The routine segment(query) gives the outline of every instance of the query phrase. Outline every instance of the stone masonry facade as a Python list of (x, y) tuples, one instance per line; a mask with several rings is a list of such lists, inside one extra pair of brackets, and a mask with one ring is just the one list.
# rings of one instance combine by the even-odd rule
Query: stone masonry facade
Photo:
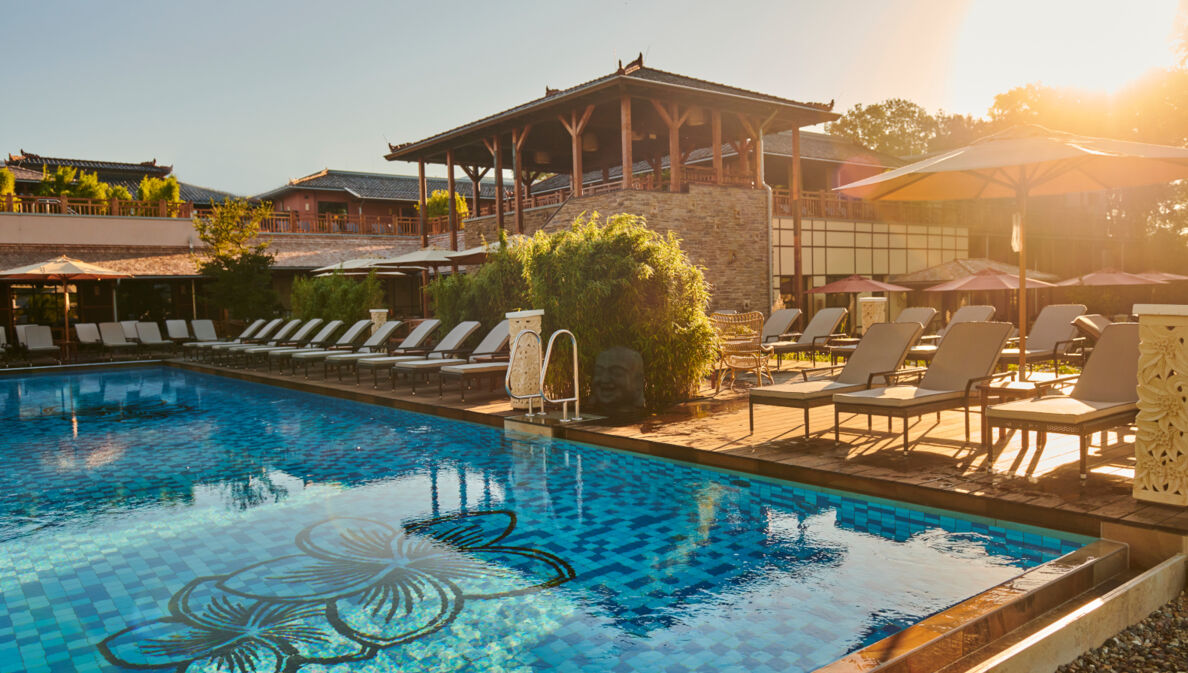
[[(604, 217), (622, 212), (644, 216), (650, 228), (662, 233), (674, 232), (681, 240), (682, 247), (694, 263), (703, 267), (711, 292), (710, 309), (756, 310), (766, 312), (771, 309), (770, 270), (771, 243), (768, 191), (693, 184), (687, 193), (676, 193), (629, 190), (572, 198), (559, 207), (533, 209), (527, 215), (549, 210), (550, 216), (546, 219), (538, 216), (525, 219), (525, 231), (530, 234), (539, 229), (554, 231), (567, 226), (580, 214), (597, 212)], [(467, 244), (477, 246), (479, 230), (491, 241), (494, 237), (494, 218), (485, 217), (467, 221)]]

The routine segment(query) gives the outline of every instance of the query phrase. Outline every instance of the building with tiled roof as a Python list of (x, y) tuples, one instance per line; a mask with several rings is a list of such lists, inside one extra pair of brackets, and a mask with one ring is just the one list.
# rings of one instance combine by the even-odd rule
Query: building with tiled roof
[[(329, 214), (374, 217), (415, 217), (418, 200), (418, 177), (412, 176), (327, 169), (293, 180), (284, 185), (257, 195), (252, 199), (272, 202), (275, 210), (314, 214)], [(495, 182), (488, 179), (480, 182), (480, 202), (489, 203), (495, 196)], [(456, 181), (456, 191), (469, 202), (473, 200), (473, 186), (471, 180), (464, 179)], [(428, 193), (447, 189), (448, 181), (444, 178), (427, 178)]]
[[(173, 174), (173, 166), (159, 165), (155, 158), (150, 161), (135, 163), (100, 160), (49, 157), (27, 152), (22, 148), (18, 154), (9, 154), (5, 166), (15, 174), (18, 193), (32, 193), (41, 179), (43, 171), (53, 171), (60, 167), (69, 167), (90, 173), (96, 173), (100, 181), (113, 185), (124, 186), (134, 197), (143, 177), (165, 178)], [(204, 207), (236, 196), (232, 193), (191, 184), (179, 180), (180, 199)]]

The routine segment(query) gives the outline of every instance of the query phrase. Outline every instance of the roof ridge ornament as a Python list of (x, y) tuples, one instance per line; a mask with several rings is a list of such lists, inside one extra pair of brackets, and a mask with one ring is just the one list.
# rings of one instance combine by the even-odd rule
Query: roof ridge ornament
[(624, 68), (620, 62), (620, 74), (629, 74), (644, 67), (642, 52), (639, 52), (637, 58), (627, 64), (628, 65)]

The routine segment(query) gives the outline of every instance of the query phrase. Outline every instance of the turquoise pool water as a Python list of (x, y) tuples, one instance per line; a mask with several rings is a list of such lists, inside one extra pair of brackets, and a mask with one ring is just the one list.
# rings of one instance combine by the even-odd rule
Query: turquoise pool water
[(565, 442), (508, 436), (497, 429), (167, 368), (146, 367), (102, 372), (0, 378), (0, 432), (5, 468), (0, 474), (0, 670), (5, 671), (546, 671), (809, 671), (1035, 566), (1082, 546), (1086, 539), (969, 518)]

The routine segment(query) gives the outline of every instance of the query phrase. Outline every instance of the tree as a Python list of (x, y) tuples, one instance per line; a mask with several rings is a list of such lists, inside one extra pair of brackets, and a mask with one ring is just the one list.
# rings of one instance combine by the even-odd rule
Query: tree
[(849, 110), (838, 120), (827, 125), (827, 130), (830, 134), (848, 139), (870, 149), (900, 157), (922, 154), (928, 151), (930, 143), (937, 134), (937, 121), (917, 104), (904, 99), (895, 98), (869, 105), (857, 104)]
[(383, 286), (373, 269), (365, 278), (352, 278), (336, 272), (328, 276), (295, 279), (291, 290), (291, 304), (294, 317), (305, 319), (320, 318), (326, 321), (339, 320), (348, 323), (369, 317), (369, 309), (378, 308), (383, 300)]
[[(427, 217), (432, 218), (447, 216), (449, 205), (449, 194), (447, 190), (436, 190), (426, 199), (426, 209)], [(467, 218), (470, 214), (467, 202), (460, 194), (455, 193), (455, 200), (457, 213), (460, 220)], [(419, 209), (419, 203), (416, 207)]]
[(44, 166), (41, 181), (36, 190), (37, 195), (99, 200), (118, 199), (131, 199), (130, 194), (126, 188), (120, 185), (111, 185), (98, 179), (97, 172), (88, 173), (69, 166), (58, 166), (52, 174)]
[(262, 221), (272, 213), (271, 203), (262, 203), (254, 207), (243, 199), (226, 199), (223, 204), (213, 208), (209, 216), (194, 218), (194, 226), (199, 239), (209, 247), (204, 251), (200, 265), (200, 273), (213, 279), (207, 286), (208, 299), (234, 317), (244, 319), (269, 315), (275, 312), (277, 298), (271, 283), (271, 268), (274, 258), (266, 252), (267, 243), (258, 239)]
[(163, 178), (157, 178), (145, 175), (139, 184), (137, 192), (137, 198), (146, 201), (157, 201), (180, 202), (180, 184), (174, 175)]
[(6, 167), (0, 167), (0, 196), (3, 196), (15, 193), (15, 178), (12, 172)]

